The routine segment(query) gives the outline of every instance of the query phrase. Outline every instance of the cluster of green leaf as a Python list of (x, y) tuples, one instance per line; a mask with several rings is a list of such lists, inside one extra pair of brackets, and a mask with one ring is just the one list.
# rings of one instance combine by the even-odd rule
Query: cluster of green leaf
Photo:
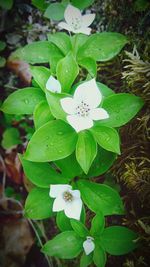
[[(116, 94), (104, 84), (97, 82), (97, 85), (103, 97), (101, 107), (108, 111), (109, 115), (108, 119), (95, 122), (92, 128), (77, 133), (68, 123), (66, 115), (59, 101), (66, 96), (72, 96), (78, 85), (84, 81), (75, 84), (75, 80), (79, 77), (80, 69), (85, 68), (88, 73), (87, 79), (96, 78), (97, 67), (96, 61), (107, 61), (116, 56), (127, 42), (126, 37), (118, 33), (107, 32), (94, 34), (88, 37), (83, 34), (77, 34), (71, 37), (62, 32), (53, 34), (48, 34), (48, 41), (41, 41), (30, 44), (14, 52), (10, 57), (22, 59), (30, 64), (49, 63), (51, 68), (40, 66), (31, 66), (31, 71), (33, 78), (32, 87), (24, 88), (16, 91), (10, 95), (4, 102), (1, 109), (4, 113), (21, 115), (22, 114), (33, 115), (35, 131), (28, 144), (25, 154), (20, 157), (25, 173), (28, 178), (35, 186), (28, 196), (25, 205), (25, 215), (30, 218), (38, 220), (56, 216), (56, 224), (62, 233), (46, 243), (43, 248), (43, 252), (51, 256), (55, 256), (65, 259), (70, 259), (79, 255), (83, 250), (83, 243), (87, 236), (94, 238), (95, 246), (94, 252), (87, 256), (84, 252), (81, 257), (80, 266), (84, 267), (88, 266), (93, 261), (97, 267), (104, 267), (106, 262), (106, 252), (112, 255), (119, 255), (127, 253), (135, 248), (138, 245), (133, 241), (138, 237), (134, 232), (124, 227), (118, 226), (112, 226), (104, 228), (105, 221), (104, 216), (124, 214), (124, 209), (122, 201), (117, 191), (105, 184), (99, 184), (88, 180), (88, 179), (105, 173), (112, 165), (120, 151), (120, 145), (119, 128), (131, 120), (143, 106), (143, 100), (135, 95), (124, 93)], [(71, 184), (73, 188), (79, 190), (84, 204), (82, 210), (80, 221), (67, 218), (63, 211), (56, 213), (53, 212), (53, 200), (49, 195), (50, 185), (57, 185), (59, 184)], [(51, 75), (56, 76), (60, 83), (62, 88), (62, 93), (55, 93), (51, 92), (46, 89), (46, 83)], [(96, 214), (92, 221), (90, 231), (85, 226), (86, 215), (84, 205), (89, 209)], [(71, 1), (71, 3), (80, 8), (84, 8), (92, 3), (92, 1), (83, 1), (85, 6), (79, 6), (79, 1)], [(46, 11), (56, 4), (61, 5), (67, 4), (68, 0), (61, 3), (50, 4)], [(35, 5), (39, 4), (42, 10), (44, 1), (32, 1)]]
[(80, 9), (84, 9), (91, 5), (95, 1), (93, 0), (81, 0), (83, 1), (77, 0), (62, 0), (61, 2), (57, 3), (53, 3), (49, 4), (44, 1), (46, 0), (32, 0), (32, 4), (36, 7), (43, 12), (44, 12), (44, 15), (46, 18), (58, 21), (63, 19), (64, 17), (64, 12), (66, 8), (69, 3), (76, 7)]

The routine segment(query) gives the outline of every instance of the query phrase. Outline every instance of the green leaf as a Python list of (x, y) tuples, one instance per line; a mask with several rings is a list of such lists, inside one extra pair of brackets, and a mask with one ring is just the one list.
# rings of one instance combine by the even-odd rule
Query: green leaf
[(104, 250), (102, 248), (98, 243), (99, 242), (96, 242), (94, 251), (93, 256), (93, 260), (96, 266), (99, 267), (105, 267), (106, 261), (106, 254)]
[(0, 51), (3, 51), (5, 49), (6, 45), (7, 44), (3, 41), (0, 41)]
[(84, 237), (89, 236), (89, 231), (88, 230), (82, 222), (81, 224), (81, 222), (74, 219), (69, 220), (71, 221), (71, 225), (73, 229), (81, 238), (86, 238)]
[(66, 94), (56, 93), (51, 92), (47, 90), (46, 93), (47, 102), (48, 102), (50, 110), (51, 110), (51, 112), (55, 118), (60, 119), (66, 121), (66, 114), (62, 108), (60, 101), (63, 98), (67, 96)]
[(116, 159), (116, 154), (108, 151), (102, 148), (103, 147), (98, 147), (98, 152), (96, 157), (87, 175), (87, 177), (92, 178), (90, 177), (95, 177), (101, 175), (107, 171), (112, 165)]
[(97, 82), (97, 85), (101, 92), (104, 98), (109, 96), (115, 94), (115, 92), (104, 84), (99, 82)]
[(61, 3), (53, 3), (49, 5), (46, 10), (44, 14), (44, 15), (46, 18), (58, 21), (63, 19), (64, 17), (65, 6)]
[(89, 57), (86, 57), (78, 61), (79, 65), (87, 70), (89, 74), (93, 77), (96, 77), (97, 73), (97, 65), (95, 60)]
[(56, 45), (65, 56), (71, 49), (72, 51), (72, 45), (69, 37), (66, 33), (62, 32), (58, 32), (54, 34), (48, 34), (48, 41), (49, 41)]
[(65, 92), (69, 92), (70, 89), (79, 72), (78, 64), (77, 63), (72, 53), (70, 51), (66, 56), (66, 57), (59, 61), (57, 65), (56, 74), (57, 74), (57, 78), (61, 84), (62, 86), (62, 90)]
[(105, 224), (105, 219), (103, 214), (101, 213), (103, 212), (100, 212), (95, 215), (95, 216), (92, 220), (90, 234), (94, 237), (96, 237), (101, 236), (99, 235), (103, 232)]
[(99, 184), (91, 182), (84, 180), (80, 180), (76, 182), (79, 190), (80, 190), (82, 198), (84, 202), (88, 207), (90, 209), (94, 212), (97, 213), (101, 212), (105, 215), (104, 216), (108, 215), (119, 214), (121, 215), (124, 214), (124, 209), (122, 201), (119, 195), (116, 191), (109, 187), (103, 184)]
[(1, 109), (4, 113), (13, 114), (18, 114), (16, 115), (23, 114), (32, 114), (36, 105), (40, 102), (45, 99), (43, 92), (37, 88), (31, 88), (33, 87), (29, 88), (20, 89), (16, 91), (9, 95), (7, 99), (4, 102), (1, 107)]
[(43, 188), (49, 188), (50, 186), (50, 184), (64, 184), (68, 183), (68, 179), (63, 177), (63, 176), (51, 167), (49, 163), (39, 163), (25, 160), (23, 156), (20, 154), (19, 153), (19, 157), (21, 161), (25, 174), (30, 181), (37, 186)]
[(30, 66), (31, 72), (32, 75), (35, 81), (41, 89), (45, 92), (46, 88), (46, 83), (49, 78), (51, 73), (50, 71), (51, 70), (45, 67), (39, 66)]
[(0, 0), (0, 7), (4, 8), (2, 9), (10, 10), (12, 8), (13, 4), (13, 0)]
[(127, 38), (123, 35), (119, 33), (109, 32), (101, 32), (103, 33), (98, 33), (91, 35), (81, 48), (79, 50), (77, 55), (79, 60), (80, 59), (87, 57), (90, 57), (94, 59), (96, 61), (107, 61), (111, 59), (117, 55), (128, 41), (127, 42)]
[[(72, 154), (66, 158), (64, 159), (59, 160), (55, 162), (56, 166), (62, 171), (63, 176), (69, 178), (69, 179), (74, 178), (77, 176), (80, 176), (83, 171), (82, 170), (76, 159), (75, 154), (74, 152), (73, 154)], [(68, 168), (68, 166), (71, 166), (71, 168)]]
[(76, 55), (78, 51), (80, 48), (80, 46), (81, 48), (88, 39), (88, 36), (84, 34), (78, 33), (80, 34), (75, 34), (75, 35), (71, 37), (72, 45), (74, 52), (75, 56)]
[(48, 255), (51, 256), (53, 256), (64, 259), (71, 259), (76, 257), (79, 255), (83, 248), (82, 246), (83, 242), (83, 238), (82, 240), (74, 231), (67, 231), (58, 235), (51, 240), (49, 241), (43, 246), (42, 251), (43, 252)]
[(35, 187), (30, 192), (26, 200), (25, 207), (25, 216), (31, 219), (39, 220), (42, 219), (48, 218), (52, 216), (53, 216), (52, 208), (53, 202), (53, 201), (49, 196), (49, 189), (46, 189)]
[(35, 107), (33, 115), (34, 119), (34, 123), (36, 130), (42, 126), (46, 123), (52, 120), (53, 120), (54, 117), (52, 115), (50, 111), (50, 109), (46, 101), (42, 101)]
[(91, 165), (93, 161), (96, 156), (97, 152), (97, 145), (93, 137), (90, 133), (91, 132), (85, 131), (83, 131), (78, 134), (78, 140), (76, 146), (76, 156), (77, 160), (81, 167), (84, 171), (87, 174)]
[[(56, 218), (56, 222), (58, 227), (61, 231), (66, 231), (71, 230), (73, 229), (71, 225), (70, 219), (65, 215), (64, 211), (59, 211), (61, 212), (57, 212)], [(82, 208), (81, 215), (80, 219), (83, 224), (85, 223), (85, 210), (84, 205)]]
[(71, 3), (76, 7), (80, 9), (84, 9), (93, 4), (94, 0), (81, 0), (83, 1), (79, 0), (71, 0)]
[(84, 253), (83, 253), (80, 259), (80, 267), (87, 267), (92, 263), (93, 259), (93, 254), (91, 253), (88, 255), (87, 255)]
[(64, 211), (59, 211), (61, 212), (57, 212), (56, 218), (56, 222), (57, 226), (60, 230), (60, 231), (64, 232), (65, 231), (72, 230), (72, 225), (71, 227), (70, 219), (65, 215)]
[(107, 150), (115, 153), (120, 154), (120, 140), (118, 132), (114, 129), (106, 126), (102, 126), (98, 125), (90, 129), (95, 139), (100, 146)]
[(19, 131), (18, 130), (18, 129), (11, 127), (13, 128), (10, 128), (6, 129), (3, 133), (2, 143), (2, 147), (5, 149), (7, 149), (11, 148), (16, 145), (21, 144), (20, 135)]
[(125, 227), (119, 226), (110, 226), (112, 227), (107, 227), (102, 234), (101, 239), (101, 241), (105, 249), (109, 254), (114, 255), (121, 255), (126, 254), (133, 250), (137, 247), (137, 243), (135, 241), (137, 238), (138, 237), (136, 233), (129, 229)]
[(99, 121), (98, 124), (107, 125), (105, 126), (114, 127), (119, 127), (125, 124), (133, 118), (139, 111), (142, 107), (144, 103), (142, 99), (141, 98), (131, 94), (125, 93), (121, 93), (119, 94), (115, 94), (108, 97), (104, 99), (102, 107), (108, 112), (109, 116), (109, 118), (108, 119)]
[(61, 159), (66, 157), (73, 153), (75, 149), (77, 139), (77, 135), (75, 131), (67, 124), (62, 121), (58, 120), (54, 120), (54, 121), (49, 122), (44, 125), (37, 130), (32, 137), (27, 147), (27, 149), (25, 155), (25, 159), (32, 161), (40, 162), (53, 161)]
[(36, 7), (41, 11), (44, 12), (48, 6), (48, 4), (44, 1), (46, 0), (32, 0), (32, 4)]
[(6, 63), (6, 59), (5, 58), (0, 56), (0, 68), (4, 67)]
[(63, 56), (58, 48), (53, 44), (47, 41), (37, 41), (23, 47), (16, 50), (16, 51), (11, 54), (10, 59), (12, 60), (16, 59), (20, 59), (24, 61), (32, 64), (39, 63), (49, 63), (50, 60), (57, 57)]

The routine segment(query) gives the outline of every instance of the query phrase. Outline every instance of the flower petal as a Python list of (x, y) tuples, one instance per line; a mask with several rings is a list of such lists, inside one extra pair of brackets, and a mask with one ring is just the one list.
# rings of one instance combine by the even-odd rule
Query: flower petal
[(46, 87), (47, 90), (56, 93), (54, 92), (61, 93), (61, 85), (59, 81), (57, 80), (52, 76), (49, 76), (51, 77), (47, 80)]
[(91, 25), (95, 18), (95, 14), (85, 14), (87, 15), (83, 15), (82, 18), (82, 26), (86, 28), (87, 27), (90, 25)]
[(105, 109), (101, 108), (98, 108), (91, 110), (89, 116), (92, 120), (101, 120), (109, 118), (109, 114), (108, 113)]
[(82, 100), (86, 103), (90, 105), (90, 108), (96, 108), (100, 103), (102, 99), (102, 95), (96, 83), (96, 80), (94, 79), (92, 79), (79, 85), (76, 90), (74, 94), (74, 99), (75, 97), (76, 102), (81, 102)]
[(83, 247), (86, 255), (88, 255), (95, 249), (95, 245), (93, 241), (91, 239), (87, 239), (87, 240), (83, 242)]
[(66, 204), (65, 200), (61, 197), (57, 197), (54, 201), (53, 206), (52, 208), (53, 212), (57, 212), (61, 211), (65, 209)]
[(80, 33), (82, 33), (88, 35), (90, 35), (91, 31), (91, 28), (89, 27), (83, 27), (83, 25), (80, 29), (79, 28), (77, 32)]
[(79, 190), (70, 190), (72, 195), (76, 198), (80, 198), (81, 195)]
[(75, 220), (80, 220), (80, 218), (82, 207), (82, 201), (79, 197), (79, 199), (75, 199), (71, 202), (66, 202), (66, 205), (64, 209), (65, 215), (70, 218), (77, 219)]
[(55, 198), (60, 195), (64, 192), (68, 190), (71, 190), (72, 188), (70, 185), (66, 184), (60, 184), (58, 185), (50, 185), (50, 189), (49, 196), (53, 198)]
[(78, 20), (76, 21), (81, 21), (82, 16), (80, 10), (77, 8), (69, 4), (66, 9), (64, 13), (64, 17), (66, 21), (69, 25), (70, 26), (71, 26), (73, 21)]
[(66, 98), (62, 98), (60, 101), (62, 107), (65, 112), (69, 114), (73, 114), (75, 113), (77, 104), (76, 103), (74, 99), (70, 97), (64, 97)]
[(59, 24), (58, 22), (58, 27), (59, 27), (66, 30), (70, 32), (71, 30), (72, 32), (72, 27), (70, 27), (70, 25), (64, 22), (60, 22)]
[(93, 122), (91, 118), (87, 117), (80, 117), (76, 115), (68, 115), (67, 118), (67, 120), (71, 126), (75, 129), (76, 132), (80, 132), (82, 130), (91, 128), (93, 126)]

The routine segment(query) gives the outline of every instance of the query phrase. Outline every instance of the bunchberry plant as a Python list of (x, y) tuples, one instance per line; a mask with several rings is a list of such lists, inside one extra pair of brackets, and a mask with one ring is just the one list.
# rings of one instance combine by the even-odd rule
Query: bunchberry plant
[[(61, 233), (50, 240), (41, 248), (44, 254), (64, 259), (71, 259), (81, 255), (80, 266), (85, 267), (94, 262), (95, 266), (104, 267), (106, 262), (106, 253), (113, 255), (124, 255), (137, 247), (137, 234), (126, 227), (118, 226), (105, 226), (105, 216), (114, 215), (123, 215), (125, 212), (122, 200), (117, 191), (105, 184), (98, 183), (88, 180), (106, 172), (112, 165), (120, 151), (120, 142), (119, 129), (133, 118), (142, 107), (144, 103), (140, 97), (127, 93), (116, 93), (105, 85), (97, 81), (97, 61), (105, 62), (116, 56), (128, 41), (126, 37), (118, 33), (106, 32), (91, 34), (90, 26), (95, 18), (95, 14), (84, 15), (81, 9), (94, 1), (82, 1), (82, 8), (80, 1), (75, 1), (58, 3), (57, 8), (63, 6), (63, 16), (58, 16), (60, 21), (58, 27), (62, 30), (67, 30), (69, 34), (63, 31), (48, 35), (48, 41), (38, 41), (19, 49), (12, 54), (11, 58), (19, 58), (31, 64), (31, 71), (33, 78), (31, 87), (20, 89), (11, 94), (4, 102), (1, 108), (3, 112), (10, 114), (20, 114), (33, 115), (35, 131), (28, 144), (25, 153), (19, 155), (25, 173), (28, 178), (35, 186), (28, 195), (25, 205), (25, 216), (31, 219), (40, 220), (55, 216), (57, 225)], [(96, 214), (92, 220), (90, 230), (86, 226), (86, 212), (87, 208)], [(83, 80), (81, 73), (82, 68), (87, 71), (87, 78)], [(43, 63), (50, 64), (50, 67), (34, 65)], [(46, 12), (52, 8), (51, 3)]]

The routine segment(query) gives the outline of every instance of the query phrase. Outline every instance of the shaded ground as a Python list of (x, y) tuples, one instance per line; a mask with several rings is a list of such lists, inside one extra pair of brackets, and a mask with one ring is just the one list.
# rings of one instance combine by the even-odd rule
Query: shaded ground
[[(108, 0), (104, 1), (99, 1), (93, 6), (92, 10), (97, 13), (97, 19), (94, 23), (95, 31), (115, 31), (128, 35), (130, 42), (118, 57), (109, 62), (99, 64), (98, 80), (104, 83), (117, 92), (130, 92), (142, 97), (145, 101), (145, 106), (135, 119), (121, 129), (122, 153), (108, 174), (113, 176), (113, 180), (112, 187), (116, 186), (115, 182), (119, 182), (120, 191), (126, 207), (127, 213), (126, 217), (114, 216), (108, 218), (108, 224), (114, 223), (126, 225), (138, 232), (140, 236), (141, 243), (141, 247), (134, 252), (124, 256), (117, 257), (109, 256), (106, 267), (144, 267), (150, 265), (150, 257), (149, 253), (150, 245), (150, 215), (149, 211), (150, 203), (150, 186), (149, 131), (150, 127), (149, 122), (150, 84), (149, 80), (150, 74), (150, 64), (147, 62), (149, 57), (150, 49), (149, 27), (150, 11), (147, 7), (142, 11), (135, 3), (136, 1), (129, 0), (111, 1)], [(13, 126), (19, 130), (19, 141), (15, 141), (18, 145), (11, 149), (5, 148), (4, 142), (1, 151), (0, 165), (1, 177), (1, 181), (0, 192), (1, 196), (0, 205), (0, 266), (19, 267), (23, 266), (26, 267), (44, 267), (48, 266), (47, 261), (40, 252), (40, 244), (38, 239), (35, 235), (35, 228), (44, 243), (47, 238), (51, 238), (57, 232), (54, 220), (47, 220), (43, 222), (33, 223), (23, 218), (20, 203), (23, 205), (28, 191), (33, 187), (24, 176), (17, 156), (17, 152), (23, 152), (27, 141), (33, 133), (33, 126), (31, 118), (23, 116), (11, 116), (1, 115), (2, 128), (0, 132), (1, 140), (4, 130), (8, 127)], [(45, 39), (47, 31), (54, 31), (55, 25), (43, 18), (42, 14), (27, 1), (20, 1), (18, 0), (9, 12), (0, 11), (2, 19), (0, 23), (1, 39), (7, 43), (3, 55), (7, 58), (11, 52), (20, 46), (33, 41)], [(0, 70), (2, 100), (17, 88), (22, 88), (29, 84), (30, 80), (30, 76), (27, 65), (20, 65), (20, 63), (14, 63)], [(53, 266), (61, 266), (65, 267), (74, 266), (79, 266), (78, 260), (61, 262), (54, 260)], [(3, 201), (2, 200), (4, 186), (7, 200)], [(102, 181), (106, 176), (96, 178), (96, 181)], [(89, 212), (88, 216), (89, 220), (91, 215)], [(130, 54), (125, 53), (126, 49)]]

